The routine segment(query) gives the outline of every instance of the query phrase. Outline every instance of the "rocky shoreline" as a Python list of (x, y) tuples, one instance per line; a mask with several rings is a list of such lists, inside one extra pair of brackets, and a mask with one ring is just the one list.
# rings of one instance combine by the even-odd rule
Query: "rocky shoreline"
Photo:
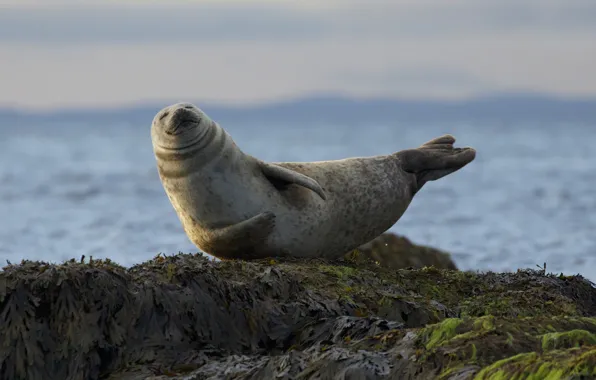
[(200, 255), (161, 256), (127, 269), (107, 260), (75, 260), (59, 265), (28, 261), (6, 266), (0, 274), (0, 379), (85, 379), (497, 379), (596, 379), (596, 286), (580, 276), (553, 275), (541, 270), (522, 270), (512, 273), (478, 273), (458, 271), (445, 252), (412, 244), (406, 239), (386, 234), (339, 261), (304, 260), (214, 261)]

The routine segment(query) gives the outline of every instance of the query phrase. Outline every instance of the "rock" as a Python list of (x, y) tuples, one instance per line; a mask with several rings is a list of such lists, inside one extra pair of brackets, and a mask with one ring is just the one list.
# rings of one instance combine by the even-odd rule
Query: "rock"
[(381, 266), (395, 269), (416, 268), (420, 268), (433, 266), (440, 269), (458, 269), (448, 253), (435, 248), (413, 244), (410, 240), (405, 237), (398, 236), (392, 233), (384, 233), (370, 242), (359, 247), (356, 251), (349, 254), (352, 259), (360, 253), (368, 259), (379, 262)]
[(545, 378), (589, 378), (596, 375), (596, 287), (580, 276), (557, 276), (531, 270), (508, 273), (477, 273), (435, 269), (395, 270), (367, 260), (332, 262), (313, 260), (212, 261), (200, 255), (159, 256), (127, 270), (107, 260), (84, 263), (72, 261), (59, 265), (28, 261), (5, 267), (0, 277), (0, 378), (17, 380), (140, 379), (440, 379)]

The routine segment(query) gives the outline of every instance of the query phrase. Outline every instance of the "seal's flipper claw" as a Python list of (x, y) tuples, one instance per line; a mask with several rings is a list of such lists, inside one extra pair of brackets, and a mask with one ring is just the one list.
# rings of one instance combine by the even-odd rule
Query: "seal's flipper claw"
[(210, 228), (205, 230), (201, 247), (204, 251), (218, 258), (244, 258), (249, 259), (261, 254), (258, 250), (265, 245), (267, 239), (275, 227), (276, 215), (268, 211), (259, 214), (251, 218), (235, 224), (219, 228)]
[(451, 147), (456, 140), (454, 136), (447, 134), (429, 141), (422, 145), (421, 147), (429, 147), (437, 145), (451, 145)]
[(312, 178), (298, 172), (270, 163), (260, 161), (259, 163), (263, 173), (270, 181), (286, 183), (287, 184), (296, 184), (307, 188), (318, 194), (323, 200), (326, 200), (326, 196), (323, 189), (317, 181)]

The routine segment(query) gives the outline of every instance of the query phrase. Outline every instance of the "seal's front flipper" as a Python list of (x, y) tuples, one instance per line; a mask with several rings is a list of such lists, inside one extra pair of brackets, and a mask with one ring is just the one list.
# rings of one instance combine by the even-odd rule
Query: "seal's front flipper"
[(270, 163), (261, 162), (259, 163), (263, 173), (272, 183), (295, 184), (308, 188), (316, 193), (324, 200), (326, 200), (326, 196), (322, 188), (317, 181), (305, 175), (289, 169)]
[(418, 148), (401, 151), (396, 153), (400, 159), (404, 170), (416, 175), (419, 190), (427, 181), (436, 180), (456, 171), (460, 169), (475, 159), (476, 151), (472, 148), (468, 147), (464, 148), (454, 148), (453, 145), (455, 138), (450, 135), (445, 135), (434, 139), (424, 144)]
[(238, 223), (220, 228), (216, 228), (206, 229), (202, 240), (201, 249), (214, 256), (220, 258), (244, 258), (248, 259), (267, 256), (268, 252), (260, 251), (275, 226), (276, 215), (271, 212), (263, 212), (253, 217)]

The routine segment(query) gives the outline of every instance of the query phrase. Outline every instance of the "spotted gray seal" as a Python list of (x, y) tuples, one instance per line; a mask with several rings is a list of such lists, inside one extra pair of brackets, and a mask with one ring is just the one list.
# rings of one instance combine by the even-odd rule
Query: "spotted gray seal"
[(406, 210), (414, 196), (426, 182), (436, 180), (460, 169), (475, 158), (475, 150), (471, 148), (453, 148), (454, 137), (447, 135), (432, 140), (419, 147), (381, 156), (350, 158), (332, 161), (267, 163), (243, 152), (226, 131), (193, 104), (179, 103), (165, 108), (156, 114), (151, 127), (152, 142), (161, 181), (189, 239), (203, 251), (222, 259), (252, 259), (275, 256), (337, 258), (381, 234), (395, 224)]

